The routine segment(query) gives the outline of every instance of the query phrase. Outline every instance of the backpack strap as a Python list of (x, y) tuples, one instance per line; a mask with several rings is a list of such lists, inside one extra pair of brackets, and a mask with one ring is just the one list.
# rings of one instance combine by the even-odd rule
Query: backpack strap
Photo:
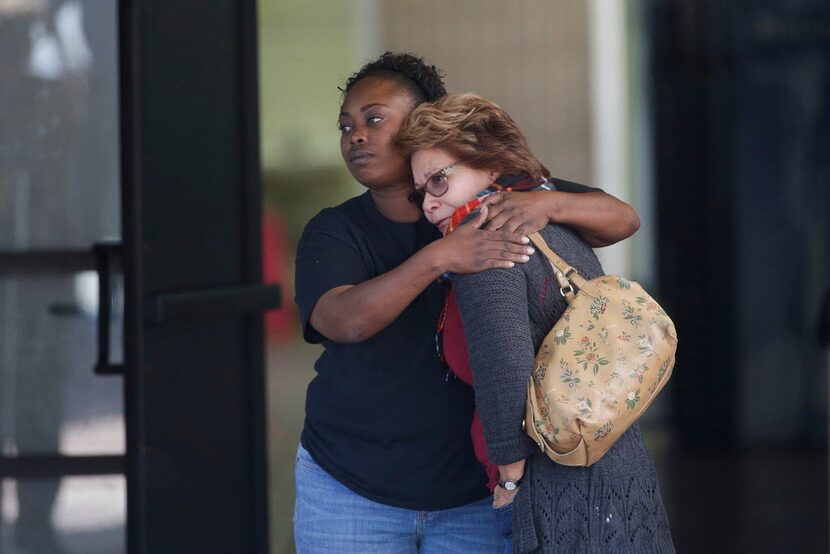
[(539, 233), (536, 232), (528, 235), (529, 238), (536, 247), (547, 258), (553, 269), (555, 275), (560, 286), (560, 292), (570, 304), (575, 296), (574, 290), (574, 286), (581, 290), (585, 284), (587, 282), (574, 268), (554, 252)]

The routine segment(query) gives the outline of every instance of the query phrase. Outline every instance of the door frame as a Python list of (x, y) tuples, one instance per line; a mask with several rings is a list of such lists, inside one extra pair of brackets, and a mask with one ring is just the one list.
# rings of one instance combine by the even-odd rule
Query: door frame
[[(178, 0), (124, 0), (119, 13), (122, 175), (123, 266), (125, 277), (125, 396), (128, 553), (137, 554), (207, 551), (267, 553), (268, 547), (265, 374), (262, 310), (279, 305), (279, 289), (261, 285), (261, 194), (259, 154), (256, 1), (216, 0), (209, 3)], [(217, 401), (203, 410), (182, 410), (175, 404), (182, 399), (182, 373), (194, 372), (194, 367), (172, 367), (164, 343), (185, 336), (216, 336), (216, 326), (234, 330), (226, 340), (238, 340), (239, 364), (220, 376), (231, 380), (240, 398), (226, 400), (220, 382), (208, 377), (198, 385), (200, 395)], [(205, 219), (216, 219), (218, 227), (235, 221), (227, 237), (218, 237), (208, 253), (197, 234), (181, 233), (181, 229), (211, 230)], [(205, 256), (215, 254), (217, 260), (236, 259), (235, 269), (218, 262), (197, 275), (188, 272), (188, 265), (204, 266)], [(198, 178), (211, 182), (209, 194), (188, 201), (186, 189), (194, 190)], [(205, 157), (193, 143), (214, 151), (221, 141), (230, 147), (224, 156)], [(213, 410), (230, 412), (238, 419), (226, 426), (216, 426)], [(204, 360), (186, 358), (184, 364), (209, 364), (214, 340), (203, 343)], [(235, 493), (205, 503), (208, 488), (231, 490)], [(242, 452), (221, 452), (221, 444), (239, 444)], [(184, 429), (178, 442), (165, 426)], [(234, 117), (218, 117), (212, 110), (230, 112)], [(208, 164), (216, 170), (206, 175), (199, 167)]]

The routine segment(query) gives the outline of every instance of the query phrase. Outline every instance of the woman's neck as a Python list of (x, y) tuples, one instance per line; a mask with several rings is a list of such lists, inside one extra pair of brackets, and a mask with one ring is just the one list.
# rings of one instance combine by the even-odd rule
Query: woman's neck
[(412, 185), (408, 184), (404, 186), (389, 187), (379, 190), (370, 189), (370, 194), (375, 206), (384, 217), (394, 222), (405, 223), (409, 223), (417, 221), (421, 218), (422, 214), (421, 210), (410, 201), (409, 197), (412, 191)]

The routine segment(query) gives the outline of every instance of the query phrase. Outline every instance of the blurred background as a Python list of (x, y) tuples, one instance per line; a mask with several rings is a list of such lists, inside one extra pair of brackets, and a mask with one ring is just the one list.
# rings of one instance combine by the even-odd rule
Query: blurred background
[[(643, 420), (643, 431), (656, 462), (678, 552), (828, 552), (828, 375), (830, 355), (830, 6), (822, 0), (453, 0), (351, 0), (258, 0), (256, 11), (259, 105), (259, 155), (262, 171), (262, 263), (264, 280), (283, 286), (283, 307), (265, 315), (269, 537), (272, 554), (292, 553), (293, 470), (307, 387), (319, 349), (302, 342), (293, 301), (293, 251), (305, 223), (318, 211), (362, 192), (341, 161), (336, 123), (341, 97), (337, 88), (363, 64), (386, 50), (414, 52), (445, 71), (449, 91), (474, 91), (498, 101), (521, 124), (535, 152), (555, 176), (599, 187), (635, 206), (643, 224), (634, 238), (598, 252), (607, 272), (623, 274), (643, 283), (675, 319), (681, 343), (672, 382)], [(119, 4), (110, 0), (0, 0), (0, 554), (126, 552), (127, 489), (120, 460), (127, 448), (121, 377), (94, 373), (100, 281), (89, 245), (122, 239), (119, 139)], [(123, 359), (123, 292), (117, 279), (112, 288), (110, 360)], [(178, 14), (184, 30), (211, 7), (193, 2)], [(176, 77), (184, 82), (204, 68), (182, 67)], [(76, 471), (55, 470), (70, 455)]]

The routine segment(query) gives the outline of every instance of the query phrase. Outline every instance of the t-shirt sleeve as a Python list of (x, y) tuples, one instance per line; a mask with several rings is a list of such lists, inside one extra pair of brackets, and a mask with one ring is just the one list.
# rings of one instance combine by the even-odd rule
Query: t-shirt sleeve
[(310, 343), (320, 343), (327, 339), (313, 327), (309, 321), (310, 316), (319, 298), (328, 291), (339, 286), (364, 282), (372, 277), (365, 259), (358, 246), (354, 229), (344, 217), (329, 209), (322, 212), (313, 218), (307, 225), (298, 244), (295, 268), (295, 301), (298, 307), (305, 340)]
[(550, 181), (555, 187), (557, 191), (572, 193), (599, 192), (603, 192), (602, 189), (592, 187), (556, 178), (551, 178)]

